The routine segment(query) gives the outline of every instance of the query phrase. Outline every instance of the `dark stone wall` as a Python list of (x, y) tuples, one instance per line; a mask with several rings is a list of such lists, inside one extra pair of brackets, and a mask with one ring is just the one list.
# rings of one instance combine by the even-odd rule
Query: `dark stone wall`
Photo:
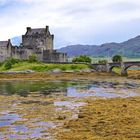
[(42, 48), (44, 50), (53, 50), (53, 35), (43, 34), (35, 34), (33, 35), (23, 35), (22, 38), (22, 44), (25, 48), (29, 49), (27, 48), (34, 48), (32, 49), (37, 48)]
[(54, 50), (52, 51), (47, 50), (43, 51), (43, 61), (46, 62), (67, 62), (67, 54), (65, 53), (59, 53)]
[(9, 58), (12, 57), (12, 45), (9, 39), (8, 42), (7, 46), (0, 46), (0, 62), (4, 61)]

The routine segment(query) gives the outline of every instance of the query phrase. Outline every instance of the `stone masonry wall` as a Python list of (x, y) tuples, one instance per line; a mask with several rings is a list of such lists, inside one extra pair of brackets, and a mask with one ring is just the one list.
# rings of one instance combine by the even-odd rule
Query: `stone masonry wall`
[(64, 53), (59, 53), (54, 50), (52, 51), (45, 50), (47, 51), (43, 51), (43, 61), (46, 62), (66, 62), (67, 60), (67, 55)]
[(50, 34), (48, 25), (46, 28), (41, 28), (31, 29), (31, 27), (27, 27), (27, 30), (25, 34), (26, 35), (22, 35), (22, 42), (20, 46), (12, 46), (11, 42), (8, 47), (1, 47), (0, 45), (0, 61), (3, 61), (10, 57), (11, 57), (19, 59), (26, 60), (30, 57), (28, 56), (35, 54), (37, 57), (38, 61), (51, 62), (66, 62), (67, 60), (67, 55), (64, 53), (60, 53), (55, 51), (57, 50), (53, 50), (53, 43), (54, 35)]
[(0, 62), (4, 61), (12, 56), (12, 52), (11, 54), (12, 50), (11, 52), (12, 47), (11, 43), (7, 43), (9, 44), (6, 46), (0, 46)]

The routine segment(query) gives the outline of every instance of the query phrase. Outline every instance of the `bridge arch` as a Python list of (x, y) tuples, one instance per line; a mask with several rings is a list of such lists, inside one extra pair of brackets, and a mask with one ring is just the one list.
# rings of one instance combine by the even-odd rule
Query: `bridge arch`
[(125, 76), (128, 75), (128, 69), (133, 66), (138, 66), (139, 68), (140, 65), (138, 64), (130, 64), (128, 65), (124, 65), (126, 66), (122, 69), (121, 74), (121, 75)]
[(133, 64), (128, 66), (127, 65), (124, 69), (126, 72), (130, 67), (137, 66), (135, 67), (140, 67), (140, 65)]
[(98, 71), (98, 68), (93, 66), (92, 67), (93, 72), (94, 71)]
[(96, 71), (98, 71), (98, 69), (97, 65), (89, 64), (89, 67)]
[(97, 71), (103, 71), (101, 72), (106, 71), (107, 71), (106, 68), (106, 64), (92, 64), (92, 69), (96, 70)]
[(140, 67), (140, 65), (133, 64), (128, 66), (127, 67), (126, 65), (125, 70), (127, 70), (131, 67), (135, 66)]
[(115, 68), (121, 68), (121, 66), (118, 66), (114, 65), (109, 68), (109, 72), (112, 73), (113, 68), (117, 67)]

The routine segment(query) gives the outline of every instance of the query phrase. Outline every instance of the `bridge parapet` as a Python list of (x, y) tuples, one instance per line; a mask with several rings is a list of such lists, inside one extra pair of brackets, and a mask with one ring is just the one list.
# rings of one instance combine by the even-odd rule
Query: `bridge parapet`
[(126, 69), (127, 69), (132, 66), (140, 66), (140, 62), (136, 62), (138, 61), (134, 62), (124, 62), (125, 68)]
[(134, 61), (132, 62), (123, 62), (119, 63), (121, 62), (114, 63), (100, 64), (92, 64), (93, 69), (95, 69), (97, 71), (106, 72), (110, 72), (111, 73), (113, 68), (116, 67), (120, 67), (121, 69), (121, 75), (127, 75), (127, 69), (132, 66), (140, 66), (140, 61)]
[(97, 71), (102, 72), (107, 72), (107, 68), (106, 64), (92, 64), (92, 68)]

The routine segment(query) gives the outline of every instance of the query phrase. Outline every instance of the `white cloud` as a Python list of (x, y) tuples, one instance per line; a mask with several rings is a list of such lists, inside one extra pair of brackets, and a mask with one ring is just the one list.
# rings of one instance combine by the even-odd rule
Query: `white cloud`
[[(99, 41), (94, 39), (96, 36), (104, 34), (104, 30), (116, 29), (117, 27), (122, 25), (121, 29), (123, 29), (124, 23), (129, 24), (133, 20), (140, 20), (140, 0), (97, 0), (56, 0), (0, 0), (0, 25), (1, 29), (0, 34), (0, 40), (6, 39), (15, 36), (20, 35), (25, 33), (26, 26), (37, 27), (44, 27), (47, 25), (49, 25), (52, 31), (56, 36), (56, 38), (60, 38), (66, 42), (79, 43), (99, 43)], [(123, 38), (118, 39), (119, 29), (116, 33), (116, 40), (122, 40)], [(101, 36), (103, 43), (107, 38)], [(109, 32), (107, 33), (111, 35), (113, 33)], [(108, 37), (108, 41), (110, 41), (109, 39)]]

